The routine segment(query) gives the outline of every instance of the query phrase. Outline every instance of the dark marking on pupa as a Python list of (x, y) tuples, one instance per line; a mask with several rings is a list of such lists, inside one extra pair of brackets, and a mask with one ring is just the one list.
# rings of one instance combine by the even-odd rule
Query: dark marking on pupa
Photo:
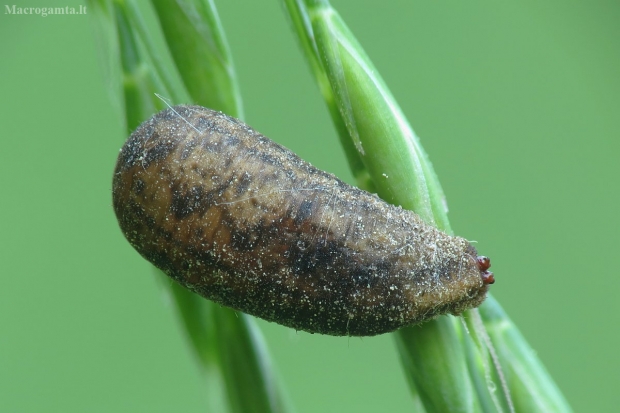
[(463, 238), (450, 236), (425, 223), (414, 213), (385, 203), (376, 196), (347, 185), (332, 175), (319, 170), (234, 118), (199, 106), (177, 106), (158, 113), (141, 125), (129, 138), (120, 153), (113, 178), (113, 206), (123, 234), (141, 255), (185, 287), (222, 305), (300, 330), (331, 335), (368, 336), (385, 333), (447, 313), (458, 314), (481, 303), (494, 279), (488, 258), (478, 256), (473, 246)]

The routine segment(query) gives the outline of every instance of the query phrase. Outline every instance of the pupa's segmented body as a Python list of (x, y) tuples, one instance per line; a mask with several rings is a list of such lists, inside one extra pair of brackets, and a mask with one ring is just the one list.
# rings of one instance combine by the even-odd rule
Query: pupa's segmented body
[(217, 303), (300, 330), (331, 335), (369, 336), (384, 333), (447, 313), (458, 314), (481, 303), (493, 278), (486, 258), (477, 256), (475, 249), (463, 238), (449, 236), (426, 224), (414, 213), (388, 204), (371, 194), (347, 185), (332, 175), (319, 170), (234, 118), (197, 106), (177, 106), (156, 114), (133, 133), (119, 154), (113, 181), (113, 206), (122, 231), (131, 244), (141, 255), (185, 287)]

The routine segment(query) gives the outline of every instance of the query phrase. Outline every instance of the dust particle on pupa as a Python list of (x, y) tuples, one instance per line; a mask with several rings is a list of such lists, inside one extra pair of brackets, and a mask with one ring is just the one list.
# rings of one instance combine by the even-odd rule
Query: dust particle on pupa
[(450, 236), (425, 223), (414, 213), (385, 203), (376, 196), (346, 184), (330, 174), (319, 170), (238, 120), (221, 113), (197, 106), (183, 105), (164, 110), (143, 123), (130, 137), (120, 152), (113, 177), (113, 205), (122, 232), (133, 247), (147, 260), (188, 289), (222, 305), (299, 330), (330, 335), (367, 336), (385, 333), (447, 313), (458, 314), (481, 303), (494, 280), (489, 259), (478, 255), (474, 247), (463, 238)]

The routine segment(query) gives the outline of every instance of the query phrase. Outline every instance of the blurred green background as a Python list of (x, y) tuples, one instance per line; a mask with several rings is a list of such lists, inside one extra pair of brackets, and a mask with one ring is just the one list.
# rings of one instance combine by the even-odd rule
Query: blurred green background
[[(457, 234), (478, 241), (478, 250), (491, 257), (497, 281), (492, 290), (538, 354), (576, 411), (618, 411), (620, 282), (615, 264), (619, 254), (620, 162), (620, 5), (617, 1), (531, 0), (515, 3), (409, 0), (391, 1), (332, 1), (367, 51), (401, 105), (433, 161), (448, 198), (452, 226)], [(127, 412), (207, 411), (203, 379), (166, 297), (149, 267), (124, 240), (116, 224), (111, 205), (111, 175), (118, 151), (126, 136), (110, 102), (91, 26), (93, 16), (8, 16), (3, 5), (0, 14), (0, 177), (1, 181), (0, 248), (0, 412), (68, 411)], [(278, 1), (217, 1), (237, 67), (245, 106), (246, 122), (318, 166), (352, 182), (326, 110)], [(409, 397), (391, 337), (337, 338), (306, 334), (261, 321), (276, 367), (299, 413), (334, 411), (410, 411)], [(18, 6), (78, 6), (78, 1), (32, 1)]]

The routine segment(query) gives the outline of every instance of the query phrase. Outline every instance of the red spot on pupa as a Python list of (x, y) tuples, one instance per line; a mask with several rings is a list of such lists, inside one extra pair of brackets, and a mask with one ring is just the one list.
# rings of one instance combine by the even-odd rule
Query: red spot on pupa
[(482, 277), (483, 283), (487, 285), (492, 284), (495, 282), (494, 275), (492, 272), (488, 271), (484, 271), (482, 274)]
[(489, 269), (491, 265), (490, 259), (488, 257), (484, 256), (478, 256), (477, 259), (478, 264), (479, 268), (481, 271), (485, 271)]

